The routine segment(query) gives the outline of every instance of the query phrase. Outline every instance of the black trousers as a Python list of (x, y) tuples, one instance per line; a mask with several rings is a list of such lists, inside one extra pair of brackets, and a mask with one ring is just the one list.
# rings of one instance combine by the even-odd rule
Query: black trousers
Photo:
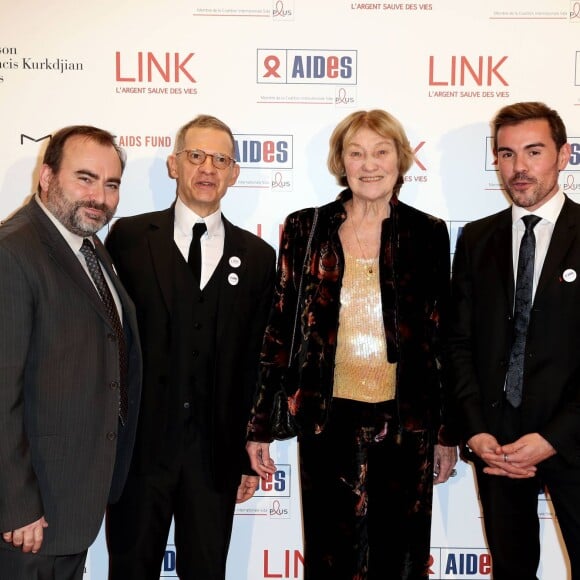
[[(569, 465), (557, 455), (541, 463), (535, 478), (517, 480), (483, 473), (483, 463), (476, 459), (475, 464), (478, 487), (483, 512), (486, 537), (492, 558), (494, 580), (536, 580), (540, 557), (540, 549), (538, 507), (538, 495), (547, 487), (569, 556), (573, 580), (580, 580), (580, 469)], [(520, 411), (512, 408), (506, 401), (503, 416), (503, 431), (498, 438), (500, 444), (510, 442), (520, 437)]]
[(87, 551), (78, 554), (63, 556), (46, 556), (39, 553), (33, 554), (0, 548), (0, 580), (83, 580), (84, 568), (87, 555)]
[(166, 462), (161, 461), (156, 469), (146, 474), (131, 472), (120, 501), (109, 507), (107, 514), (107, 541), (109, 552), (109, 580), (158, 580), (164, 556), (172, 518), (174, 518), (174, 536), (176, 555), (176, 570), (180, 580), (224, 580), (235, 506), (236, 490), (216, 491), (212, 485), (205, 447), (189, 423), (184, 434), (183, 443)]
[(429, 558), (433, 478), (433, 443), (426, 432), (397, 434), (394, 402), (370, 404), (334, 398), (328, 424), (322, 434), (303, 437), (299, 440), (305, 545), (305, 580), (413, 580), (426, 578)]

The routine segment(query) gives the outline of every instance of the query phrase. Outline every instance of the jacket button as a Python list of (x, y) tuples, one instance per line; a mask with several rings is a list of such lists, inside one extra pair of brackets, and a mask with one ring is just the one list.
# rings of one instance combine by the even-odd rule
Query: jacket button
[(116, 433), (112, 432), (108, 432), (106, 436), (109, 441), (112, 441), (116, 439)]
[(115, 381), (111, 381), (109, 385), (109, 387), (113, 390), (119, 388), (119, 382)]
[(495, 401), (491, 403), (491, 407), (493, 408), (497, 408), (499, 404), (499, 401)]
[(183, 406), (185, 409), (189, 409), (190, 408), (190, 404), (189, 402), (185, 402), (183, 405)]

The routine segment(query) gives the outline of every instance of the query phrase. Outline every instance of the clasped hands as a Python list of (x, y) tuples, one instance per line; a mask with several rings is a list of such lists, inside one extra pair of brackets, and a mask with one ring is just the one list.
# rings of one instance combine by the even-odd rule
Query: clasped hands
[(471, 437), (467, 443), (470, 449), (487, 464), (483, 469), (484, 473), (518, 479), (530, 478), (536, 475), (538, 464), (548, 458), (556, 454), (556, 451), (549, 442), (538, 433), (532, 433), (524, 435), (512, 443), (500, 445), (495, 437), (488, 433), (480, 433)]

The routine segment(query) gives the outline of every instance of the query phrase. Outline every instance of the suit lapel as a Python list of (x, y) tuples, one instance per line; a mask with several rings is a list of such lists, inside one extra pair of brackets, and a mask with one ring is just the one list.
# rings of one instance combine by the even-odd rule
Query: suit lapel
[(171, 312), (172, 307), (173, 287), (173, 277), (174, 260), (176, 256), (176, 247), (174, 241), (174, 206), (155, 215), (150, 224), (147, 238), (151, 254), (151, 258), (158, 282), (168, 311)]
[(88, 275), (69, 245), (35, 200), (31, 200), (28, 206), (31, 221), (35, 226), (41, 240), (46, 247), (49, 256), (55, 263), (86, 295), (90, 303), (104, 320), (109, 323), (108, 317), (102, 301)]
[(218, 345), (228, 327), (232, 309), (248, 275), (248, 262), (247, 249), (239, 230), (222, 216), (225, 231), (224, 248), (222, 263), (220, 270), (221, 279), (219, 283), (219, 305), (217, 323), (217, 337)]
[(493, 254), (496, 261), (499, 273), (499, 279), (498, 283), (502, 285), (504, 294), (511, 310), (514, 299), (514, 276), (512, 252), (512, 231), (511, 208), (498, 215), (499, 223), (493, 236), (492, 244), (494, 245)]
[(562, 266), (566, 255), (576, 238), (578, 222), (577, 209), (567, 197), (565, 203), (556, 222), (542, 270), (536, 292), (536, 296), (540, 294), (550, 282), (558, 278), (563, 273), (558, 271)]

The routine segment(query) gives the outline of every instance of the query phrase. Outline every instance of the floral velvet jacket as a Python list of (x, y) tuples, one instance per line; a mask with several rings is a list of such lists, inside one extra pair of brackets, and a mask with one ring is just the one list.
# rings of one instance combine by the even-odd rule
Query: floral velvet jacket
[[(280, 245), (274, 299), (262, 347), (260, 380), (248, 428), (248, 440), (266, 442), (272, 441), (269, 425), (273, 396), (283, 383), (289, 396), (290, 411), (296, 416), (303, 433), (315, 433), (323, 430), (331, 406), (344, 258), (338, 232), (346, 217), (343, 203), (353, 196), (347, 188), (335, 201), (320, 207), (309, 255), (305, 257), (308, 238), (312, 227), (314, 208), (294, 212), (286, 218)], [(451, 429), (443, 427), (447, 395), (446, 381), (442, 359), (450, 289), (450, 259), (449, 238), (445, 222), (404, 204), (393, 196), (391, 203), (391, 216), (383, 222), (379, 266), (383, 316), (389, 361), (397, 363), (396, 397), (400, 429), (412, 431), (429, 430), (441, 444), (454, 445), (456, 441)], [(297, 309), (298, 291), (302, 275), (301, 299)]]

